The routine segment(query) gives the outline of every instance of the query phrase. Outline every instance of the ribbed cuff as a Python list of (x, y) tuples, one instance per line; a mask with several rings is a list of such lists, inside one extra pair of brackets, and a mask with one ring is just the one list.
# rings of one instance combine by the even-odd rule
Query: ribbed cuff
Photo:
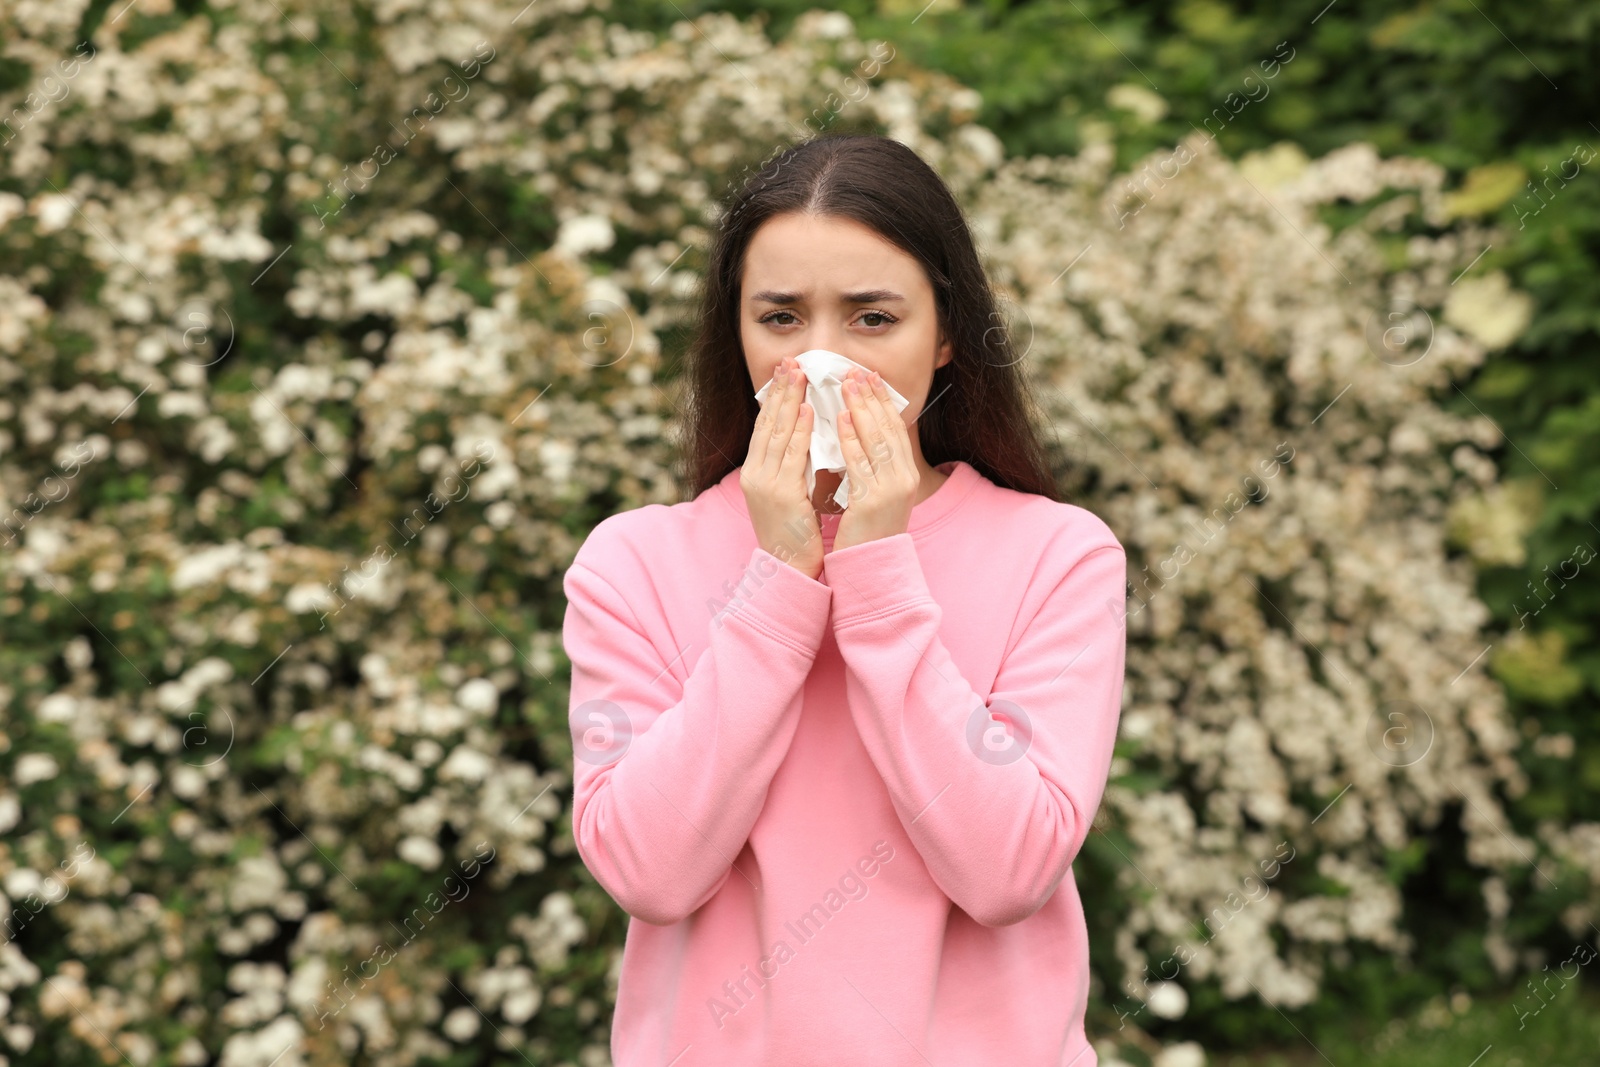
[(820, 648), (828, 623), (833, 592), (829, 585), (809, 577), (757, 545), (753, 550), (747, 566), (732, 590), (728, 601), (714, 618), (718, 625), (725, 624), (731, 615), (738, 615), (760, 630), (803, 653), (814, 655)]
[(824, 555), (824, 574), (833, 592), (833, 617), (835, 631), (884, 615), (893, 614), (920, 603), (933, 601), (922, 570), (913, 539), (909, 533), (900, 533), (835, 550)]

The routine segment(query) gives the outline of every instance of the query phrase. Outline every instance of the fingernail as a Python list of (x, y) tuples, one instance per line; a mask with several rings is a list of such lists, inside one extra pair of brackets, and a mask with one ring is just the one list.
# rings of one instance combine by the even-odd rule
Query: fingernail
[(776, 379), (780, 382), (785, 381), (788, 376), (788, 371), (786, 366), (781, 361), (776, 370)]

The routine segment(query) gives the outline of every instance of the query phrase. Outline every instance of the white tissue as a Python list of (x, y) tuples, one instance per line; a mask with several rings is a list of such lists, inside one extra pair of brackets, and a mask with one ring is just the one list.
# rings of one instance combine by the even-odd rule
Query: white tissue
[[(811, 349), (795, 357), (807, 380), (805, 401), (812, 406), (814, 414), (806, 476), (808, 498), (814, 493), (816, 471), (825, 470), (844, 473), (846, 466), (838, 436), (836, 419), (846, 408), (842, 392), (844, 377), (852, 368), (869, 369), (837, 353), (822, 349)], [(833, 498), (842, 509), (848, 507), (849, 489), (848, 474), (844, 474)], [(884, 381), (890, 402), (897, 413), (907, 407), (910, 402)], [(773, 384), (770, 380), (756, 394), (756, 399), (762, 402)]]

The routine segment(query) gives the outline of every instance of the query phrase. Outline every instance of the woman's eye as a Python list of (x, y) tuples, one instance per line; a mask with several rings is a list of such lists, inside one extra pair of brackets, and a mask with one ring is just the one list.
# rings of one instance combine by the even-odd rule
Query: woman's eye
[[(876, 328), (895, 323), (899, 320), (888, 313), (874, 310), (862, 313), (857, 321), (870, 328)], [(759, 318), (758, 322), (765, 324), (772, 324), (782, 326), (791, 325), (796, 318), (793, 312), (785, 310), (775, 310)], [(879, 321), (866, 321), (874, 319)]]

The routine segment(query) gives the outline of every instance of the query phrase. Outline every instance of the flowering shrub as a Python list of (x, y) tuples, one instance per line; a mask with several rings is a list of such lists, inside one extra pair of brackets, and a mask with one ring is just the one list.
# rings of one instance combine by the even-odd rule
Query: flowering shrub
[[(1359, 144), (1310, 163), (1291, 151), (1230, 165), (1197, 133), (1179, 146), (1186, 163), (1123, 228), (1127, 183), (1109, 174), (1107, 150), (1017, 165), (980, 192), (976, 212), (1019, 300), (1074, 468), (1066, 472), (1130, 547), (1129, 672), (1119, 758), (1106, 802), (1134, 848), (1118, 880), (1134, 903), (1115, 940), (1135, 995), (1158, 973), (1145, 946), (1174, 947), (1188, 981), (1215, 979), (1223, 994), (1297, 1007), (1314, 999), (1327, 963), (1348, 962), (1347, 944), (1363, 941), (1400, 956), (1412, 949), (1388, 865), (1451, 804), (1463, 801), (1470, 859), (1488, 871), (1521, 863), (1493, 790), (1519, 788), (1514, 733), (1478, 659), (1485, 611), (1471, 596), (1472, 561), (1446, 552), (1447, 506), (1495, 484), (1495, 470), (1479, 453), (1497, 440), (1487, 419), (1450, 417), (1430, 399), (1483, 357), (1482, 344), (1427, 314), (1483, 244), (1473, 232), (1408, 244), (1400, 270), (1387, 269), (1376, 237), (1410, 213), (1437, 214), (1440, 171), (1419, 161), (1383, 160)], [(1286, 842), (1298, 856), (1294, 880), (1233, 919), (1240, 882)], [(1339, 198), (1363, 202), (1397, 191), (1333, 241), (1310, 209)], [(1212, 941), (1218, 922), (1198, 923), (1220, 912), (1233, 929)], [(1058, 280), (1063, 263), (1082, 248), (1082, 259)]]
[[(10, 917), (0, 953), (0, 1050), (17, 1059), (197, 1065), (481, 1063), (518, 1050), (535, 1062), (602, 1064), (625, 917), (584, 872), (571, 843), (560, 576), (590, 527), (611, 511), (674, 501), (675, 385), (667, 355), (682, 345), (707, 232), (726, 188), (811, 129), (802, 115), (905, 140), (945, 176), (970, 211), (1054, 430), (1062, 479), (1130, 548), (1129, 657), (1122, 744), (1092, 849), (1120, 849), (1115, 904), (1090, 924), (1116, 933), (1097, 970), (1132, 997), (1179, 948), (1185, 957), (1150, 1006), (1171, 1018), (1185, 984), (1304, 1005), (1350, 943), (1410, 949), (1387, 863), (1461, 800), (1471, 862), (1481, 870), (1496, 963), (1509, 954), (1498, 873), (1526, 861), (1495, 796), (1522, 782), (1498, 690), (1485, 679), (1469, 558), (1447, 552), (1447, 527), (1491, 543), (1498, 504), (1488, 422), (1448, 415), (1435, 400), (1509, 331), (1504, 307), (1445, 298), (1488, 237), (1464, 224), (1438, 239), (1385, 240), (1408, 215), (1438, 220), (1439, 172), (1354, 146), (1311, 163), (1288, 149), (1235, 168), (1198, 139), (1157, 155), (1132, 195), (1101, 144), (1072, 159), (1004, 159), (969, 89), (885, 58), (837, 14), (812, 13), (780, 44), (726, 15), (679, 24), (661, 39), (617, 25), (584, 1), (382, 4), (370, 11), (239, 0), (191, 17), (157, 1), (86, 17), (84, 1), (12, 4), (2, 16), (7, 60), (34, 72), (0, 102), (20, 109), (0, 183), (0, 521), (9, 546), (0, 557), (0, 885)], [(1270, 893), (1222, 914), (1231, 932), (1200, 944), (1196, 927), (1268, 861), (1283, 870)], [(1339, 200), (1361, 211), (1335, 238), (1314, 211)]]

